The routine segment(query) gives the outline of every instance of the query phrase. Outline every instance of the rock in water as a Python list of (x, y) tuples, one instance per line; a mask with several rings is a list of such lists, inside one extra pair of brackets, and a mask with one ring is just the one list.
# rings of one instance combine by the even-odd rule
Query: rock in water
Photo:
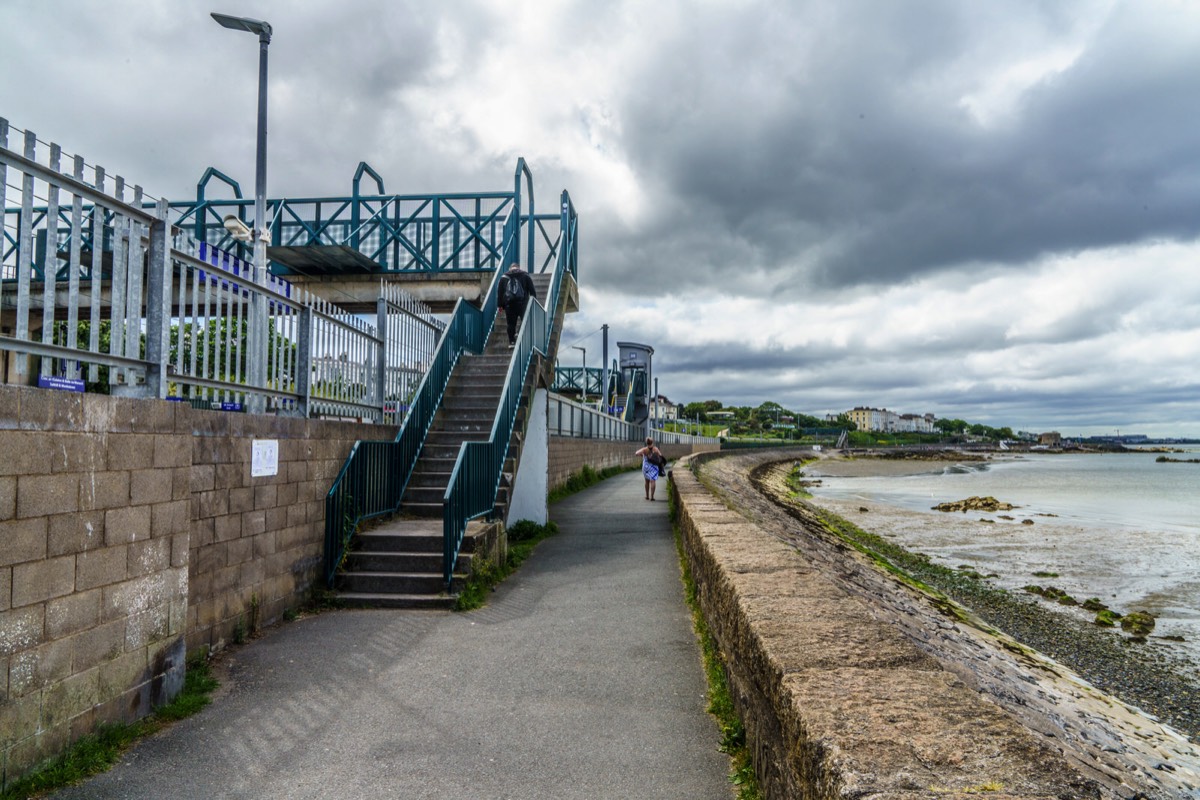
[(1002, 502), (991, 496), (982, 497), (973, 496), (964, 500), (953, 502), (941, 503), (931, 508), (935, 510), (948, 512), (955, 511), (992, 511), (1011, 510), (1015, 508), (1012, 504)]
[(1148, 612), (1142, 611), (1136, 611), (1126, 615), (1122, 618), (1120, 623), (1122, 629), (1134, 636), (1143, 636), (1147, 635), (1154, 629), (1156, 622), (1155, 617)]

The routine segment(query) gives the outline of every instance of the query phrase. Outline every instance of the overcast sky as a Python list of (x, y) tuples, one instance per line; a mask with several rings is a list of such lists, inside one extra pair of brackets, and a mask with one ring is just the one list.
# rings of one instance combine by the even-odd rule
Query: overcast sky
[(605, 322), (614, 358), (617, 339), (651, 343), (660, 391), (678, 403), (713, 398), (732, 404), (776, 403), (817, 416), (864, 405), (1036, 431), (1200, 435), (1200, 2), (1063, 0), (784, 0), (780, 2), (526, 2), (82, 0), (0, 0), (0, 116), (161, 196), (185, 200), (208, 165), (219, 168), (253, 192), (257, 46), (254, 36), (222, 29), (207, 16), (213, 10), (270, 21), (270, 196), (347, 195), (356, 165), (365, 159), (399, 193), (508, 190), (518, 156), (528, 160), (542, 204), (567, 188), (580, 214), (581, 312), (569, 318), (560, 363), (578, 365), (580, 344), (597, 366)]

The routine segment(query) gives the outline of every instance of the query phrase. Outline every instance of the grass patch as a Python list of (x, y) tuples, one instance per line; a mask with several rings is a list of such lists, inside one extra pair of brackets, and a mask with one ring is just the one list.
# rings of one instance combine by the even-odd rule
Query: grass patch
[(870, 558), (878, 565), (904, 582), (933, 596), (934, 604), (950, 616), (961, 619), (962, 612), (949, 602), (950, 597), (968, 607), (973, 607), (970, 599), (986, 597), (994, 602), (1010, 597), (1007, 591), (992, 586), (983, 576), (973, 569), (955, 569), (938, 564), (925, 554), (907, 550), (878, 535), (867, 532), (831, 512), (811, 505), (807, 507), (826, 530)]
[[(730, 756), (731, 771), (728, 778), (737, 788), (737, 800), (762, 800), (746, 739), (744, 726), (734, 706), (719, 648), (709, 629), (699, 606), (697, 589), (684, 552), (681, 532), (676, 524), (674, 531), (686, 601), (691, 611), (694, 626), (701, 648), (703, 665), (708, 685), (708, 711), (715, 719), (721, 734), (719, 748)], [(674, 496), (668, 494), (673, 522), (675, 519)]]
[(211, 702), (210, 694), (220, 685), (211, 674), (209, 662), (202, 654), (189, 658), (183, 689), (171, 702), (158, 708), (150, 715), (134, 723), (122, 723), (100, 726), (91, 734), (80, 738), (64, 753), (38, 769), (10, 784), (0, 795), (0, 800), (25, 800), (78, 782), (109, 769), (133, 743), (199, 711)]
[(520, 520), (508, 529), (508, 555), (504, 564), (495, 564), (485, 558), (473, 565), (472, 573), (456, 599), (454, 611), (468, 611), (482, 607), (493, 588), (510, 575), (529, 557), (536, 545), (545, 539), (558, 533), (558, 526), (553, 521), (540, 525), (529, 520)]
[(615, 475), (641, 468), (636, 466), (619, 466), (607, 467), (598, 471), (585, 464), (578, 472), (572, 473), (564, 483), (549, 492), (547, 499), (548, 504), (552, 504), (562, 499), (585, 489)]

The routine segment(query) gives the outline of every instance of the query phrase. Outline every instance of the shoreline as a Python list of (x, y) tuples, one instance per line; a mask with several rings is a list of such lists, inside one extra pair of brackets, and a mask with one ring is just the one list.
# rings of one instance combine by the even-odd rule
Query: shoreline
[[(702, 459), (697, 475), (721, 501), (763, 532), (795, 548), (803, 562), (857, 602), (866, 603), (875, 619), (888, 624), (968, 685), (999, 706), (1038, 737), (1044, 738), (1102, 787), (1099, 796), (1111, 800), (1163, 800), (1195, 796), (1200, 787), (1200, 749), (1178, 729), (1147, 708), (1091, 682), (1016, 625), (1039, 626), (1045, 636), (1070, 643), (1086, 654), (1091, 648), (1104, 653), (1114, 637), (1097, 637), (1098, 631), (1083, 628), (1079, 642), (1057, 614), (967, 574), (935, 564), (933, 560), (862, 529), (797, 494), (792, 470), (797, 460), (763, 451)], [(1134, 663), (1123, 656), (1114, 660), (1123, 678), (1156, 677), (1154, 666)], [(1014, 623), (986, 619), (980, 610), (1009, 612)], [(947, 582), (960, 591), (941, 591)]]
[[(972, 590), (972, 580), (937, 587), (998, 629), (1070, 668), (1088, 682), (1172, 726), (1193, 742), (1200, 741), (1200, 677), (1195, 656), (1188, 647), (1163, 638), (1161, 630), (1142, 643), (1132, 642), (1118, 630), (1100, 628), (1091, 621), (1092, 614), (1052, 604), (1022, 590), (1018, 575), (1022, 574), (1022, 537), (1035, 536), (1029, 526), (984, 524), (960, 513), (922, 512), (880, 502), (823, 497), (816, 493), (804, 501), (834, 514), (901, 549), (928, 556), (944, 568), (976, 575), (980, 589)], [(935, 460), (824, 457), (803, 467), (802, 479), (813, 483), (824, 477), (888, 477), (940, 472), (947, 462)], [(1098, 568), (1092, 587), (1099, 585), (1104, 577)], [(987, 532), (986, 542), (980, 542), (980, 530)], [(1078, 526), (1058, 525), (1059, 531)], [(1007, 570), (1005, 578), (995, 573)], [(1136, 609), (1116, 609), (1123, 613)]]

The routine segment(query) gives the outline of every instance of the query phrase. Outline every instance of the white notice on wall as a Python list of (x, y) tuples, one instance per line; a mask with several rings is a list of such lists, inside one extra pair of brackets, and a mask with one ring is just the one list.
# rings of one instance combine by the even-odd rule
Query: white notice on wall
[(252, 440), (252, 462), (251, 477), (273, 476), (278, 474), (278, 442), (274, 440)]

